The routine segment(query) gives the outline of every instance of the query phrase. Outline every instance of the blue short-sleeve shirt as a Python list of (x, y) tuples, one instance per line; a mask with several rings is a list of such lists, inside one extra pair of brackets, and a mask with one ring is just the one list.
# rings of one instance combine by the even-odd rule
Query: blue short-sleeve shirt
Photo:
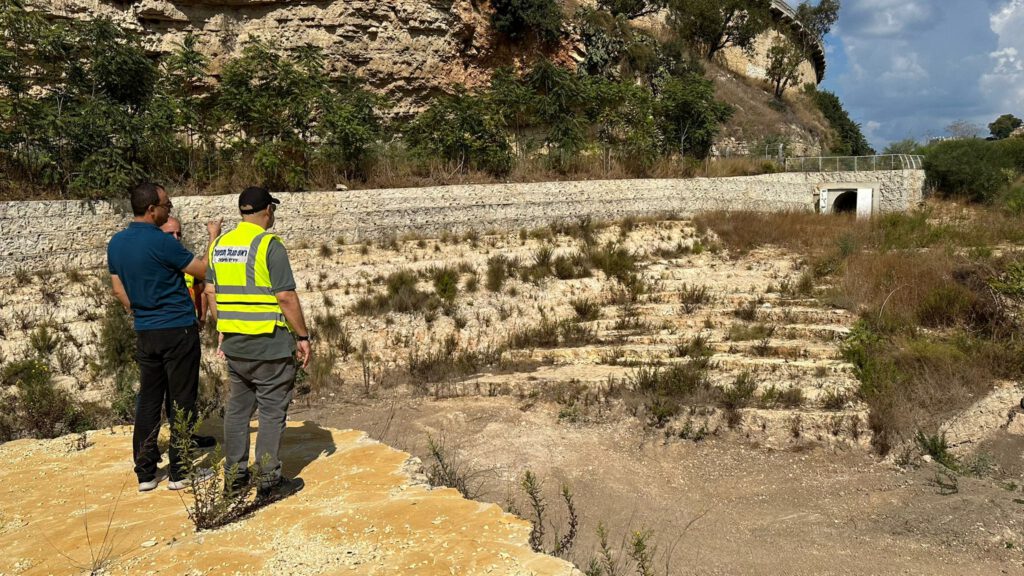
[(126, 229), (114, 235), (107, 247), (108, 266), (110, 273), (119, 277), (129, 298), (134, 315), (135, 330), (139, 331), (188, 327), (196, 323), (195, 308), (187, 290), (182, 271), (195, 257), (178, 241), (152, 224), (132, 221)]

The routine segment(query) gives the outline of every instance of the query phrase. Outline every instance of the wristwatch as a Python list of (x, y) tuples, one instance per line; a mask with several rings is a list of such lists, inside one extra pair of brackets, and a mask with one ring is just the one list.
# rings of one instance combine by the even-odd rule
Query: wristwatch
[(310, 337), (309, 335), (299, 336), (297, 334), (296, 339), (298, 341), (310, 341)]

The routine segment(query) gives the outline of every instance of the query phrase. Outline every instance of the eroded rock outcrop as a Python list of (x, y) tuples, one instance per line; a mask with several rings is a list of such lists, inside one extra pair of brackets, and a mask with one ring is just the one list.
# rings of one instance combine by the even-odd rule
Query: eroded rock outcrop
[(199, 49), (209, 57), (215, 74), (228, 57), (238, 53), (245, 41), (258, 39), (274, 43), (286, 49), (309, 45), (322, 47), (330, 72), (356, 75), (377, 91), (388, 95), (395, 103), (392, 113), (403, 116), (422, 109), (430, 97), (457, 84), (475, 86), (487, 80), (493, 41), (488, 18), (477, 3), (469, 0), (319, 0), (295, 2), (275, 0), (145, 0), (124, 3), (113, 0), (33, 0), (32, 7), (56, 17), (79, 18), (106, 17), (144, 34), (149, 49), (161, 53), (175, 51), (189, 33), (196, 35)]

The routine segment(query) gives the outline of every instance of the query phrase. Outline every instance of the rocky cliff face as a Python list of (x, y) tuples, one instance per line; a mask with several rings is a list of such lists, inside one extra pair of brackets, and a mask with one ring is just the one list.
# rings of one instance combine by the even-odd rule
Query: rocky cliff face
[[(58, 18), (84, 18), (107, 17), (128, 28), (141, 31), (154, 54), (174, 51), (190, 32), (197, 37), (199, 49), (209, 57), (215, 74), (227, 58), (238, 53), (246, 41), (260, 39), (288, 49), (311, 45), (323, 48), (331, 73), (352, 74), (366, 81), (371, 88), (390, 97), (396, 106), (391, 112), (402, 117), (423, 109), (430, 98), (460, 83), (472, 88), (489, 80), (491, 68), (523, 56), (495, 41), (485, 2), (476, 0), (138, 0), (29, 0), (31, 7)], [(752, 56), (737, 49), (727, 49), (723, 56), (725, 65), (739, 75), (762, 79), (767, 61), (767, 49), (776, 33), (767, 33), (760, 39)], [(807, 61), (801, 68), (802, 82), (816, 82), (815, 68)], [(657, 27), (663, 25), (663, 14), (643, 19), (644, 25)], [(594, 0), (579, 0), (577, 5), (594, 5)], [(570, 60), (565, 53), (555, 59)]]
[(490, 21), (477, 2), (469, 0), (314, 0), (292, 1), (270, 0), (145, 0), (130, 3), (114, 0), (34, 0), (33, 7), (56, 17), (83, 18), (106, 16), (125, 26), (142, 31), (151, 50), (160, 53), (174, 51), (189, 33), (196, 34), (201, 51), (209, 57), (215, 74), (226, 58), (237, 53), (248, 39), (259, 39), (275, 43), (286, 49), (309, 45), (323, 48), (330, 71), (360, 76), (375, 90), (389, 95), (395, 103), (394, 114), (403, 115), (419, 110), (430, 97), (455, 84), (476, 85), (489, 78), (484, 63), (491, 57), (492, 47)]

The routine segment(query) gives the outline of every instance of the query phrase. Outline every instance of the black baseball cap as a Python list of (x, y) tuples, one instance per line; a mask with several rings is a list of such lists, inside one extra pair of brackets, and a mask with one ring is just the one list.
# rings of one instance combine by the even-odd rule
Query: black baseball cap
[(239, 196), (239, 209), (242, 214), (252, 214), (263, 210), (272, 204), (277, 205), (281, 202), (272, 196), (266, 188), (258, 187), (248, 187)]

